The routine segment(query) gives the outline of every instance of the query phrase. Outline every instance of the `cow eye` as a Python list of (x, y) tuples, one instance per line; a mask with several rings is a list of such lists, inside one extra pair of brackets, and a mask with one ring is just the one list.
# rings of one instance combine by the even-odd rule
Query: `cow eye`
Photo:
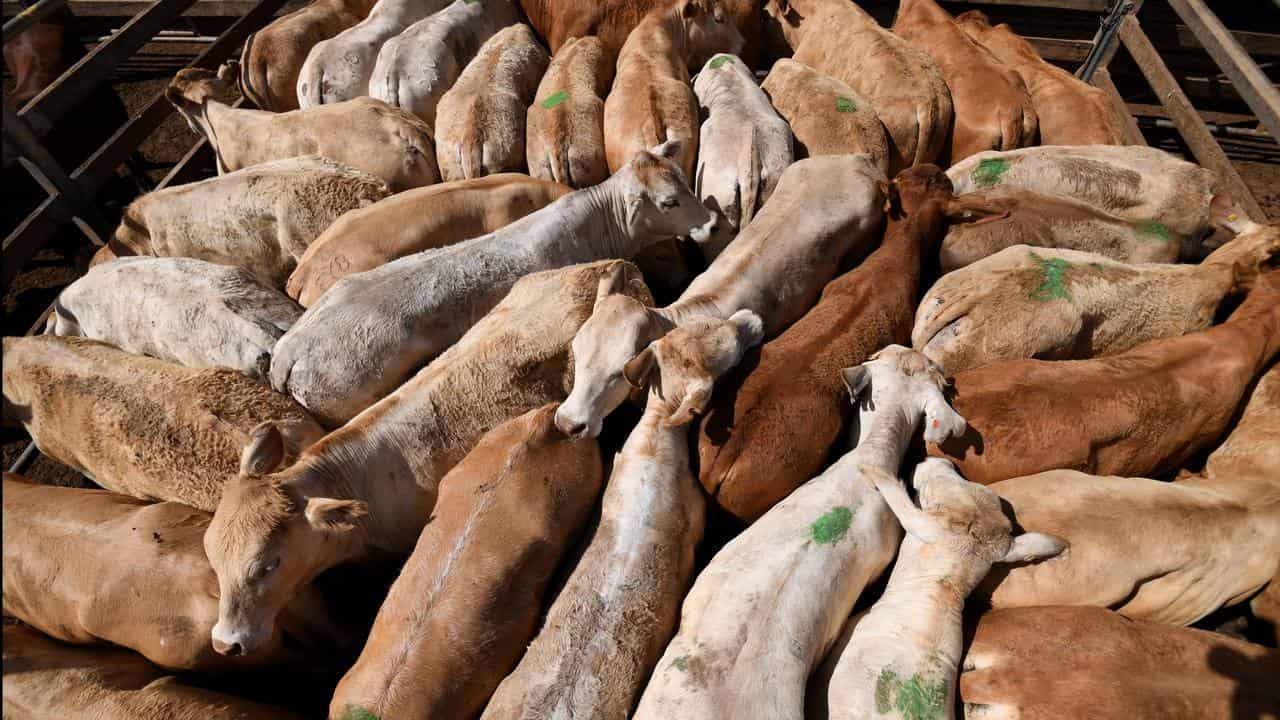
[(661, 208), (668, 210), (675, 208), (678, 204), (678, 199), (668, 197), (661, 200), (659, 204)]
[(260, 579), (267, 577), (271, 573), (279, 566), (280, 560), (281, 559), (277, 558), (264, 565), (262, 565), (256, 574), (257, 578)]

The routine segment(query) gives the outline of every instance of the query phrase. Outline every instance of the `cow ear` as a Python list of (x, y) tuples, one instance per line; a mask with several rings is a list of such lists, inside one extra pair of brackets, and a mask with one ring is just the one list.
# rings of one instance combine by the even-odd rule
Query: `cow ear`
[(314, 529), (328, 531), (348, 531), (354, 529), (356, 522), (368, 514), (366, 503), (362, 501), (312, 497), (307, 499), (305, 510), (305, 515), (308, 522)]
[(736, 328), (743, 350), (753, 347), (763, 341), (764, 331), (763, 322), (759, 315), (747, 309), (735, 311), (728, 319)]
[(597, 303), (610, 295), (620, 293), (625, 289), (625, 279), (624, 266), (620, 263), (615, 263), (604, 276), (602, 276), (598, 284), (597, 293), (595, 301)]
[(1231, 196), (1227, 194), (1217, 194), (1212, 197), (1210, 205), (1210, 218), (1212, 223), (1238, 235), (1251, 227), (1254, 223), (1240, 209)]
[(275, 471), (284, 462), (285, 448), (283, 438), (278, 427), (273, 423), (268, 421), (258, 424), (250, 433), (250, 440), (243, 450), (240, 461), (240, 475), (247, 477), (261, 477)]
[(701, 9), (700, 5), (698, 0), (684, 0), (680, 10), (682, 18), (687, 19), (695, 17)]
[(637, 389), (642, 389), (645, 385), (650, 374), (656, 364), (656, 359), (652, 347), (646, 347), (643, 351), (624, 366), (623, 375), (628, 384)]
[(676, 410), (667, 420), (665, 424), (671, 427), (676, 427), (688, 424), (694, 420), (696, 416), (704, 412), (711, 398), (712, 387), (710, 383), (698, 383), (687, 392), (680, 405)]
[(656, 156), (665, 158), (669, 160), (673, 160), (678, 157), (682, 149), (682, 141), (675, 139), (670, 139), (650, 149), (649, 152)]
[(842, 379), (850, 395), (852, 401), (856, 402), (861, 393), (865, 390), (870, 381), (870, 374), (866, 367), (862, 365), (841, 369)]
[(1009, 549), (1005, 555), (999, 562), (1009, 563), (1034, 561), (1051, 557), (1058, 555), (1068, 547), (1068, 543), (1064, 540), (1055, 536), (1030, 531), (1014, 538)]

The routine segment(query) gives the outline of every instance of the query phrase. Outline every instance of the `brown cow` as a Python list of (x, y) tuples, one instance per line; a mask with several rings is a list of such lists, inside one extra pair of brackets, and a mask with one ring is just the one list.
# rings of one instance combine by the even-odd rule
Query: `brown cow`
[(615, 173), (638, 152), (670, 140), (681, 141), (681, 153), (674, 161), (688, 179), (694, 177), (700, 126), (698, 101), (690, 83), (690, 68), (700, 67), (713, 55), (721, 52), (735, 54), (741, 50), (743, 38), (727, 19), (719, 0), (680, 0), (674, 4), (653, 10), (636, 26), (619, 52), (615, 80), (604, 106), (604, 134), (606, 158), (610, 171)]
[(322, 437), (323, 429), (291, 398), (274, 392), (237, 371), (225, 368), (197, 369), (124, 352), (103, 343), (83, 338), (44, 336), (3, 338), (3, 391), (5, 416), (21, 422), (44, 454), (82, 473), (107, 489), (144, 499), (177, 501), (211, 512), (217, 505), (225, 483), (237, 476), (241, 450), (258, 422), (269, 418), (283, 430), (286, 456), (294, 457)]
[[(554, 56), (574, 38), (598, 36), (606, 51), (615, 54), (620, 50), (632, 31), (652, 10), (672, 4), (672, 0), (596, 0), (584, 3), (577, 0), (520, 0), (520, 4), (532, 26), (545, 41)], [(731, 21), (745, 39), (749, 50), (743, 58), (753, 57), (760, 34), (761, 16), (758, 0), (721, 0)]]
[(984, 718), (1126, 720), (1155, 717), (1164, 720), (1237, 720), (1273, 717), (1280, 704), (1280, 652), (1218, 634), (1131, 620), (1108, 610), (1080, 607), (1037, 607), (995, 611), (982, 616), (968, 648), (959, 682), (959, 693), (968, 719)]
[(277, 470), (278, 460), (267, 429), (246, 451), (248, 471), (228, 485), (205, 538), (206, 550), (219, 578), (221, 606), (213, 644), (219, 652), (252, 654), (270, 634), (278, 612), (297, 591), (324, 570), (346, 562), (365, 562), (382, 553), (403, 557), (411, 551), (431, 513), (441, 478), (466, 455), (485, 432), (517, 415), (565, 397), (570, 380), (569, 346), (574, 334), (591, 313), (599, 280), (617, 267), (623, 267), (621, 293), (647, 305), (653, 302), (635, 266), (622, 261), (604, 261), (528, 275), (515, 283), (508, 295), (459, 341), (399, 389), (321, 441), (292, 466)]
[(504, 173), (481, 178), (412, 189), (343, 215), (309, 245), (287, 283), (286, 292), (304, 307), (314, 304), (329, 287), (347, 275), (375, 268), (398, 258), (426, 250), (442, 247), (490, 233), (544, 207), (571, 190), (567, 186), (514, 173)]
[(78, 648), (61, 644), (25, 627), (6, 625), (3, 629), (3, 716), (9, 720), (138, 720), (142, 718), (164, 718), (170, 720), (301, 720), (301, 716), (280, 707), (271, 706), (210, 690), (168, 674), (142, 657), (126, 650), (110, 648)]
[[(1153, 477), (1177, 469), (1188, 458), (1223, 435), (1253, 380), (1280, 351), (1280, 269), (1260, 275), (1248, 297), (1225, 323), (1204, 331), (1148, 342), (1120, 354), (1089, 360), (1065, 361), (1019, 360), (996, 362), (954, 376), (953, 407), (969, 422), (969, 432), (940, 446), (930, 445), (930, 454), (952, 458), (967, 479), (985, 484), (1062, 467), (1097, 475)], [(1094, 270), (1046, 263), (1041, 274), (1030, 282), (1025, 291), (1049, 297), (1063, 297), (1077, 273), (1085, 275)]]
[[(214, 652), (208, 635), (217, 618), (218, 599), (216, 578), (203, 550), (202, 539), (211, 514), (174, 502), (151, 503), (106, 491), (40, 485), (6, 472), (3, 481), (3, 612), (65, 642), (76, 644), (110, 643), (132, 649), (163, 668), (188, 671), (219, 671), (253, 669), (284, 663), (301, 665), (305, 657), (280, 646), (281, 632), (275, 635), (260, 658), (228, 658)], [(314, 587), (306, 586), (289, 607), (282, 620), (283, 632), (318, 647), (336, 638), (324, 611), (324, 601)]]
[(1023, 79), (1018, 74), (979, 46), (957, 26), (950, 15), (932, 0), (901, 0), (892, 30), (935, 61), (950, 91), (954, 108), (954, 123), (948, 149), (943, 156), (947, 165), (984, 150), (1010, 150), (1031, 145), (1036, 141), (1038, 121)]
[(939, 167), (924, 166), (902, 172), (895, 180), (887, 231), (881, 246), (856, 268), (828, 284), (817, 304), (788, 330), (761, 348), (757, 362), (746, 360), (744, 367), (723, 383), (698, 433), (700, 480), (714, 502), (742, 522), (750, 523), (801, 484), (818, 474), (826, 463), (831, 448), (845, 432), (853, 413), (839, 369), (863, 362), (878, 349), (909, 339), (923, 259), (932, 254), (944, 228), (942, 212), (952, 187)]
[(602, 485), (603, 476), (599, 446), (594, 440), (571, 440), (554, 426), (554, 405), (544, 406), (496, 427), (443, 479), (436, 511), (383, 605), (360, 658), (337, 686), (330, 708), (330, 718), (381, 717), (403, 720), (472, 717), (480, 712), (500, 681), (515, 665), (536, 630), (546, 587), (557, 565), (586, 522)]
[(1029, 43), (1017, 35), (1005, 23), (992, 27), (984, 14), (975, 10), (966, 12), (955, 18), (956, 25), (977, 43), (1022, 77), (1038, 118), (1040, 142), (1046, 145), (1123, 145), (1125, 124), (1105, 91), (1087, 84), (1065, 71), (1043, 60)]
[(928, 56), (881, 26), (857, 5), (847, 0), (766, 0), (764, 10), (771, 19), (770, 28), (781, 34), (794, 52), (793, 59), (847, 84), (870, 102), (888, 132), (890, 144), (890, 175), (910, 166), (934, 162), (944, 150), (953, 119), (953, 106), (950, 93), (938, 68)]
[(889, 142), (883, 125), (871, 104), (840, 80), (821, 74), (803, 64), (784, 58), (776, 62), (761, 86), (776, 110), (788, 123), (795, 137), (799, 157), (838, 154), (868, 153), (882, 173), (888, 174), (890, 155)]
[(296, 87), (301, 68), (312, 47), (353, 26), (366, 17), (376, 0), (313, 0), (308, 5), (277, 19), (245, 40), (241, 55), (239, 83), (242, 94), (261, 109), (276, 112), (296, 110), (300, 108)]
[(614, 78), (616, 58), (596, 36), (570, 38), (553, 58), (538, 88), (535, 101), (526, 112), (526, 156), (529, 173), (535, 177), (558, 182), (579, 189), (600, 183), (609, 175), (604, 146), (603, 124), (604, 98), (608, 95)]

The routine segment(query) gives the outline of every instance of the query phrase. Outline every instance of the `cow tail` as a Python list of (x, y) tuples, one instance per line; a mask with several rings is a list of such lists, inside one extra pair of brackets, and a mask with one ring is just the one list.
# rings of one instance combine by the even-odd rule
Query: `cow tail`
[(761, 182), (762, 162), (760, 157), (758, 143), (758, 129), (753, 125), (750, 129), (750, 136), (746, 148), (740, 153), (739, 164), (737, 175), (739, 184), (739, 200), (740, 214), (738, 224), (739, 229), (746, 227), (754, 215), (761, 192)]

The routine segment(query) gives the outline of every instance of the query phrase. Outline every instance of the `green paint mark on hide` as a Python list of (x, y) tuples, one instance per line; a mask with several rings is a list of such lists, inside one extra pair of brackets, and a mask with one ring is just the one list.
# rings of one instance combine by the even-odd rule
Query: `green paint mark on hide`
[(1135, 230), (1137, 237), (1142, 240), (1158, 242), (1170, 242), (1171, 236), (1169, 229), (1161, 223), (1153, 221), (1150, 221), (1139, 224)]
[(981, 160), (970, 176), (972, 180), (978, 187), (988, 187), (1000, 183), (1003, 176), (1010, 168), (1010, 164), (1008, 160), (1001, 158), (989, 158)]
[(715, 70), (721, 67), (732, 60), (733, 56), (725, 54), (720, 54), (712, 59), (709, 64), (709, 68)]
[(551, 109), (568, 99), (568, 93), (564, 91), (559, 91), (546, 98), (541, 104), (541, 107), (545, 109)]
[(672, 661), (671, 666), (682, 672), (688, 671), (688, 662), (691, 656), (685, 655), (676, 658)]
[(918, 673), (913, 674), (910, 678), (904, 681), (892, 670), (884, 669), (878, 678), (875, 690), (876, 711), (881, 714), (887, 714), (895, 709), (903, 720), (936, 720), (945, 717), (948, 697), (948, 682), (943, 678), (934, 683), (925, 682)]
[(837, 111), (843, 113), (852, 113), (856, 111), (857, 107), (855, 102), (853, 99), (843, 96), (837, 95), (836, 97), (835, 106)]
[(849, 507), (840, 506), (832, 509), (814, 521), (810, 527), (811, 534), (813, 541), (819, 544), (834, 544), (844, 537), (850, 526), (853, 513)]
[(349, 706), (339, 720), (380, 720), (377, 715), (359, 706)]
[(1030, 253), (1031, 259), (1037, 264), (1042, 275), (1042, 283), (1029, 294), (1029, 298), (1038, 302), (1048, 302), (1055, 299), (1061, 299), (1070, 300), (1071, 298), (1063, 282), (1066, 272), (1073, 266), (1067, 261), (1060, 258), (1054, 258), (1046, 260), (1034, 253)]

